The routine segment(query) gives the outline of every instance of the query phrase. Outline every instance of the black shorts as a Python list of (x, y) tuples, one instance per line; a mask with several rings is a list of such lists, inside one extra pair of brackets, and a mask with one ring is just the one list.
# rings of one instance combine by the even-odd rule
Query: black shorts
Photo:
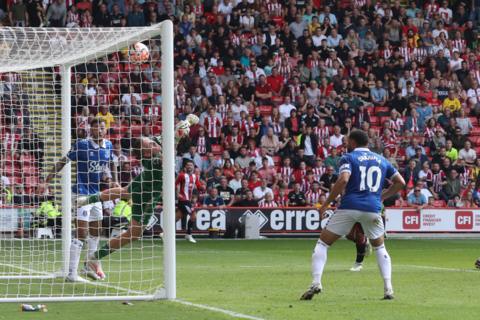
[(190, 215), (192, 212), (192, 205), (190, 201), (178, 201), (177, 208), (182, 214), (184, 216)]

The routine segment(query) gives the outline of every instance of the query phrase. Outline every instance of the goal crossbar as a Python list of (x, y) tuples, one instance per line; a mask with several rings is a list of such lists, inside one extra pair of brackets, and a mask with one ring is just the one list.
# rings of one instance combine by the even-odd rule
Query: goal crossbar
[[(50, 67), (57, 65), (71, 66), (118, 51), (119, 47), (127, 47), (133, 43), (157, 36), (161, 34), (162, 26), (166, 22), (162, 22), (153, 26), (137, 28), (38, 28), (0, 27), (0, 72), (12, 72)], [(37, 43), (42, 44), (36, 48), (32, 48), (31, 43)], [(91, 37), (92, 32), (96, 36), (93, 42)]]

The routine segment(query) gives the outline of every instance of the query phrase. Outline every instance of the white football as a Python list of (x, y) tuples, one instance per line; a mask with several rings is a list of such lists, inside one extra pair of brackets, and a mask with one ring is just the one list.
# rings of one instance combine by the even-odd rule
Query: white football
[(199, 123), (199, 117), (194, 114), (190, 114), (188, 115), (187, 115), (186, 119), (189, 123), (191, 125), (195, 125)]
[(149, 50), (147, 46), (140, 42), (136, 42), (131, 48), (129, 52), (130, 61), (137, 64), (141, 64), (147, 62), (150, 56)]
[(177, 124), (175, 127), (175, 137), (178, 139), (180, 139), (184, 137), (189, 135), (190, 131), (190, 123), (186, 120), (185, 120), (177, 123)]

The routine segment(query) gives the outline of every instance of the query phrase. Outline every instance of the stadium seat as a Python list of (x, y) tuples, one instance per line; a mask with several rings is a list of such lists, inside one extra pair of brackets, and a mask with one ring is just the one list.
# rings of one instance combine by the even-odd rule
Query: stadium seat
[(223, 152), (223, 147), (221, 145), (217, 144), (211, 146), (212, 153), (215, 155), (221, 155)]
[(267, 115), (271, 115), (273, 107), (268, 105), (261, 105), (263, 106), (259, 106), (261, 115), (263, 116)]
[(480, 136), (473, 136), (471, 137), (470, 138), (470, 139), (473, 145), (479, 147), (480, 147)]
[(390, 114), (390, 109), (389, 107), (381, 106), (376, 106), (374, 110), (376, 116), (385, 116)]
[(380, 119), (376, 116), (370, 116), (370, 125), (371, 123), (372, 127), (374, 126), (378, 126), (380, 125), (379, 120)]
[(446, 207), (447, 204), (446, 203), (444, 200), (434, 200), (433, 202), (433, 206), (436, 207), (441, 208)]
[(470, 131), (470, 135), (473, 136), (480, 136), (480, 127), (475, 127)]
[(390, 116), (381, 116), (380, 119), (380, 125), (383, 125), (383, 123), (387, 122), (391, 119)]

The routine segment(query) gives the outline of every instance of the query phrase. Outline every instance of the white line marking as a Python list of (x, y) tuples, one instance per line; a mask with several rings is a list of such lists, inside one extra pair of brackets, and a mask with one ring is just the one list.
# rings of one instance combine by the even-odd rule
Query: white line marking
[(88, 279), (86, 283), (94, 286), (98, 286), (101, 287), (110, 288), (121, 291), (125, 291), (128, 293), (142, 295), (148, 295), (148, 293), (143, 291), (139, 291), (126, 288), (119, 286), (111, 285), (107, 283), (95, 282), (93, 282), (89, 280)]
[[(111, 285), (107, 283), (98, 282), (94, 282), (87, 279), (84, 280), (86, 281), (81, 283), (89, 284), (89, 285), (102, 287), (114, 289), (120, 291), (125, 291), (128, 293), (142, 295), (148, 295), (148, 293), (147, 292), (134, 290), (122, 287), (121, 286)], [(35, 273), (33, 274), (38, 274), (51, 275), (55, 273), (48, 273), (28, 268), (17, 266), (12, 265), (10, 264), (0, 263), (0, 265), (8, 266), (9, 267), (16, 268), (23, 271), (29, 272), (30, 274)], [(71, 284), (80, 284), (80, 282), (71, 282)]]
[(263, 320), (265, 319), (261, 318), (244, 314), (243, 314), (228, 310), (210, 306), (206, 305), (193, 303), (186, 301), (176, 299), (178, 300), (173, 300), (171, 301), (176, 302), (181, 304), (198, 308), (207, 310), (221, 313), (237, 318), (255, 320)]
[(0, 263), (0, 265), (1, 265), (27, 272), (30, 274), (34, 273), (37, 274), (50, 275), (54, 272), (50, 273), (42, 271), (39, 271), (32, 269), (19, 266), (5, 263)]
[(431, 266), (417, 265), (395, 265), (394, 263), (393, 268), (394, 270), (396, 266), (399, 267), (403, 267), (416, 269), (435, 270), (439, 271), (458, 272), (475, 273), (479, 273), (479, 271), (478, 270), (470, 269), (452, 268), (440, 267)]

